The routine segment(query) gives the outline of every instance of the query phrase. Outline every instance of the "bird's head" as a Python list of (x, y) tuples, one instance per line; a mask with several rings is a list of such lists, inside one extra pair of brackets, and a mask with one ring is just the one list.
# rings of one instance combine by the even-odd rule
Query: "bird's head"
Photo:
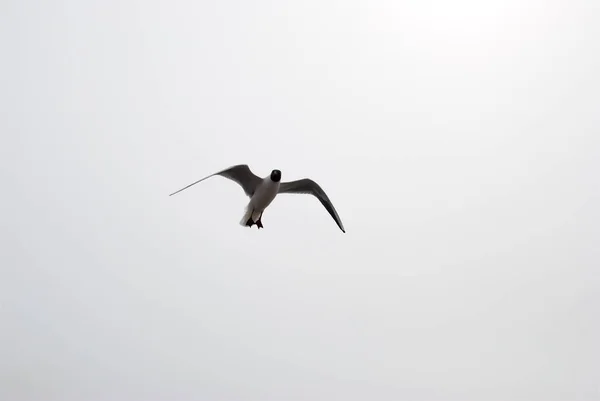
[(280, 182), (281, 178), (281, 171), (276, 169), (274, 170), (272, 170), (270, 177), (273, 182)]

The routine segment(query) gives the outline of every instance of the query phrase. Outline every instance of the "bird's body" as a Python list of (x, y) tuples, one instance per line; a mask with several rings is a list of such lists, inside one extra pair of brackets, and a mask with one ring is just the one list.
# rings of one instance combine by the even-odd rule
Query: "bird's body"
[(251, 197), (246, 209), (246, 212), (240, 223), (240, 224), (245, 226), (248, 225), (249, 221), (256, 222), (258, 227), (262, 228), (261, 216), (265, 209), (270, 205), (277, 195), (280, 185), (280, 181), (274, 182), (270, 176), (264, 178), (261, 183), (257, 186), (256, 190)]
[(215, 175), (219, 175), (232, 180), (239, 184), (250, 199), (243, 217), (239, 224), (250, 227), (256, 224), (258, 229), (263, 228), (261, 219), (264, 211), (272, 202), (279, 193), (301, 193), (314, 195), (323, 205), (335, 221), (341, 230), (345, 232), (343, 225), (333, 205), (321, 187), (315, 182), (309, 179), (305, 179), (289, 182), (281, 183), (281, 172), (273, 169), (270, 175), (262, 179), (251, 172), (247, 165), (236, 165), (203, 178), (171, 194), (170, 196), (175, 194), (195, 184)]

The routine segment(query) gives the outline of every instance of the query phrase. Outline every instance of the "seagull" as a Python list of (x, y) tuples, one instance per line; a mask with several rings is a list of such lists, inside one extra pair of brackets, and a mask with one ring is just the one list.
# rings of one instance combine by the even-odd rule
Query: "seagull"
[(310, 179), (306, 178), (289, 182), (281, 182), (281, 171), (276, 169), (271, 171), (270, 175), (263, 178), (256, 176), (246, 164), (233, 166), (205, 177), (169, 195), (170, 196), (174, 195), (202, 181), (214, 176), (219, 175), (235, 182), (241, 186), (245, 193), (250, 199), (240, 224), (247, 227), (257, 226), (257, 230), (263, 228), (262, 219), (263, 212), (271, 203), (278, 194), (286, 193), (299, 194), (309, 194), (314, 196), (318, 199), (328, 212), (341, 230), (345, 233), (343, 224), (332, 203), (324, 191), (317, 183)]

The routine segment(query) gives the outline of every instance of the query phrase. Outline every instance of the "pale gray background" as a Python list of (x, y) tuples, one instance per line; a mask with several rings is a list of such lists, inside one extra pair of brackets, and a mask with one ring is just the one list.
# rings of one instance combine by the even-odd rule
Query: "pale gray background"
[[(1, 153), (0, 400), (600, 400), (600, 280), (599, 276), (600, 24), (598, 2), (557, 0), (453, 1), (56, 1), (52, 2), (4, 0), (0, 4)], [(207, 174), (237, 163), (248, 163), (261, 177), (280, 167), (285, 180), (312, 176), (328, 191), (348, 230), (343, 235), (316, 199), (306, 196), (281, 196), (264, 215), (264, 231), (238, 226), (247, 199), (234, 183), (216, 177), (171, 198), (167, 194)]]

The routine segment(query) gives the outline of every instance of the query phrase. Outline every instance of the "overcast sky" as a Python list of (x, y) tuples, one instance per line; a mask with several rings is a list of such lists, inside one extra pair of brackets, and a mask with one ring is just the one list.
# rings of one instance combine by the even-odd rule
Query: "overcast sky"
[[(3, 1), (0, 6), (0, 109), (2, 205), (0, 239), (0, 399), (10, 401), (264, 400), (571, 401), (600, 400), (600, 185), (600, 10), (596, 0), (242, 1)], [(316, 199), (303, 195), (283, 195), (263, 215), (264, 231), (239, 226), (247, 199), (237, 184), (216, 176), (171, 198), (168, 194), (210, 173), (245, 162), (261, 177), (278, 167), (285, 180), (313, 177), (328, 193), (348, 230), (344, 235)]]

